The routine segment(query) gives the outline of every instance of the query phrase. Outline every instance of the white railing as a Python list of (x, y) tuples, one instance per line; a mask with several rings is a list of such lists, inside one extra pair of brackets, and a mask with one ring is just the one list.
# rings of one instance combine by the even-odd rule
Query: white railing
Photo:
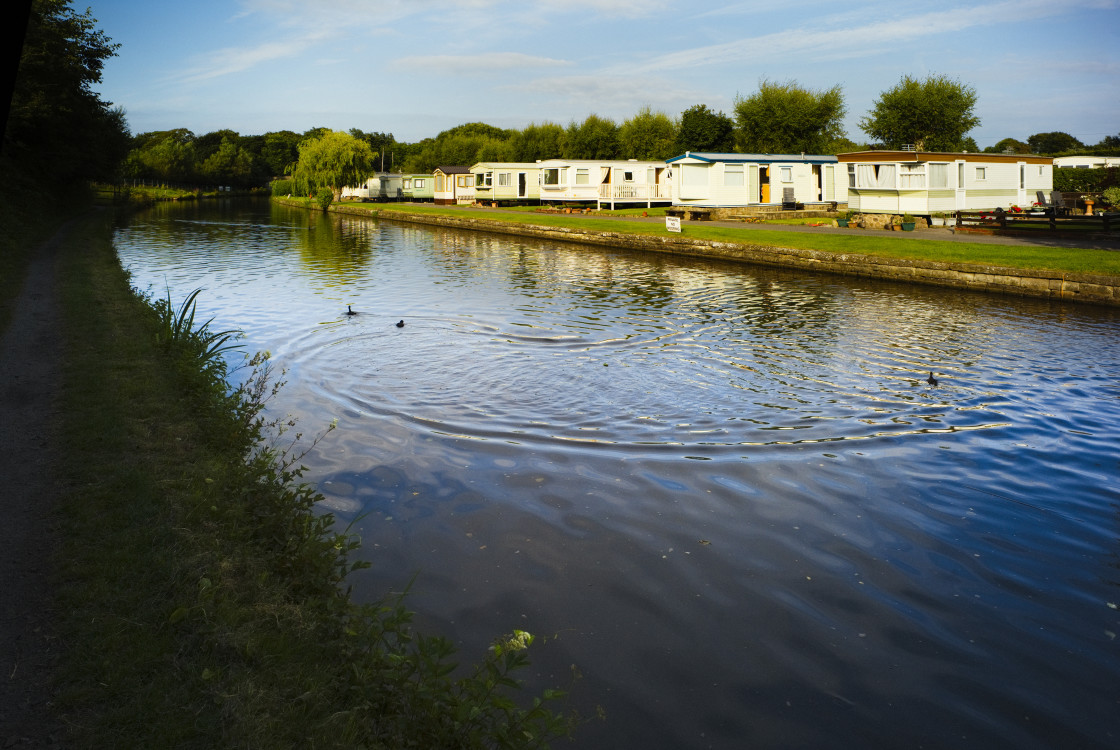
[(601, 200), (671, 200), (671, 189), (669, 185), (626, 183), (620, 184), (600, 184), (599, 189), (599, 195)]

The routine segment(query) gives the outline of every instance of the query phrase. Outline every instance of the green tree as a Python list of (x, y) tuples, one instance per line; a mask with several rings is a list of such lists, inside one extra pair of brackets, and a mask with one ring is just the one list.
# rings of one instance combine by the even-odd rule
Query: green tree
[(714, 112), (703, 104), (698, 104), (684, 111), (681, 115), (679, 127), (673, 150), (678, 155), (690, 151), (724, 153), (733, 151), (735, 147), (734, 122), (722, 112)]
[(96, 25), (88, 9), (80, 14), (69, 7), (69, 0), (33, 0), (30, 7), (26, 32), (12, 92), (2, 149), (6, 165), (17, 166), (23, 174), (32, 174), (41, 181), (73, 183), (92, 179), (113, 180), (121, 161), (131, 147), (124, 111), (100, 99), (92, 89), (100, 81), (105, 61), (115, 55), (118, 48)]
[(1096, 148), (1104, 150), (1116, 150), (1120, 149), (1120, 132), (1114, 136), (1112, 135), (1106, 136), (1097, 144)]
[(974, 88), (942, 75), (931, 75), (922, 81), (907, 75), (894, 87), (882, 93), (866, 116), (859, 121), (863, 131), (889, 148), (897, 149), (909, 144), (921, 151), (957, 151), (965, 148), (964, 142), (968, 131), (980, 124), (980, 119), (972, 113), (978, 97)]
[(157, 131), (140, 134), (133, 139), (134, 148), (128, 153), (124, 170), (126, 176), (161, 181), (184, 183), (194, 182), (199, 173), (199, 162), (195, 145), (196, 138), (192, 132), (186, 129), (176, 129), (167, 131)]
[(591, 113), (580, 125), (572, 121), (565, 132), (565, 147), (563, 157), (571, 159), (620, 159), (619, 127), (611, 120)]
[(503, 129), (480, 122), (462, 124), (438, 134), (436, 138), (437, 141), (445, 137), (458, 136), (480, 137), (502, 141), (507, 140), (515, 135), (515, 131)]
[(227, 137), (222, 142), (218, 149), (202, 162), (200, 172), (208, 180), (217, 184), (226, 184), (241, 187), (249, 187), (261, 181), (252, 155), (244, 148)]
[(642, 160), (664, 160), (674, 155), (673, 151), (678, 129), (677, 124), (664, 112), (653, 112), (649, 106), (644, 106), (632, 117), (624, 122), (617, 133), (622, 155), (626, 158), (632, 158)]
[(1083, 144), (1075, 137), (1065, 132), (1057, 131), (1056, 132), (1040, 133), (1029, 136), (1027, 141), (1033, 153), (1042, 154), (1054, 154), (1085, 148)]
[(298, 146), (301, 139), (301, 135), (287, 130), (266, 133), (263, 137), (263, 144), (260, 151), (260, 157), (273, 177), (290, 173), (298, 159)]
[(222, 147), (227, 141), (232, 143), (236, 146), (240, 145), (242, 140), (240, 134), (233, 130), (223, 129), (195, 137), (195, 146), (197, 155), (200, 161), (204, 161), (208, 159)]
[(372, 151), (366, 143), (345, 132), (330, 131), (320, 137), (302, 141), (299, 146), (299, 158), (292, 175), (297, 191), (304, 194), (323, 188), (330, 188), (335, 198), (339, 199), (342, 187), (356, 185), (367, 179), (374, 170), (374, 160)]
[(509, 157), (512, 161), (525, 162), (533, 162), (540, 160), (559, 158), (563, 155), (566, 135), (564, 127), (556, 123), (545, 122), (540, 124), (532, 123), (522, 130), (516, 133), (509, 141)]
[(994, 153), (998, 154), (1003, 153), (1026, 154), (1031, 153), (1031, 149), (1028, 144), (1013, 138), (1004, 138), (992, 146), (984, 149), (984, 153)]
[(736, 97), (735, 106), (737, 129), (736, 138), (739, 149), (744, 152), (773, 153), (829, 153), (835, 141), (844, 136), (842, 120), (846, 112), (842, 90), (839, 85), (827, 90), (815, 91), (800, 87), (795, 81), (777, 83), (763, 79), (760, 83), (758, 92), (747, 98)]

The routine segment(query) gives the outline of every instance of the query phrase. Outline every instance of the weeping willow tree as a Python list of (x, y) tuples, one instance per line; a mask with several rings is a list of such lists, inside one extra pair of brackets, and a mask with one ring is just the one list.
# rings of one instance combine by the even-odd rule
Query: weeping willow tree
[(366, 142), (344, 132), (330, 131), (318, 137), (302, 141), (298, 146), (299, 157), (291, 173), (296, 193), (307, 195), (322, 188), (329, 188), (334, 194), (335, 201), (340, 198), (342, 188), (346, 186), (356, 186), (370, 177), (374, 170), (375, 161), (373, 151)]

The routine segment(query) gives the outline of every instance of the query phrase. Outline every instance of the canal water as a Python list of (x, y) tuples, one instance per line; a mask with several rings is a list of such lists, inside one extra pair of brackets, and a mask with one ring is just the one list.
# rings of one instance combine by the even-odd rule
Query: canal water
[(587, 718), (572, 746), (582, 748), (1115, 748), (1120, 740), (1120, 316), (1115, 310), (895, 284), (309, 213), (253, 201), (159, 207), (133, 217), (116, 234), (117, 248), (137, 287), (178, 300), (200, 286), (199, 312), (220, 328), (241, 328), (246, 351), (269, 350), (288, 382), (270, 408), (295, 417), (307, 435), (339, 423), (303, 460), (328, 509), (360, 533), (371, 568), (354, 577), (355, 596), (371, 601), (409, 585), (420, 628), (452, 638), (466, 662), (479, 658), (492, 638), (518, 627), (542, 637), (525, 678), (531, 688), (571, 687), (571, 703)]

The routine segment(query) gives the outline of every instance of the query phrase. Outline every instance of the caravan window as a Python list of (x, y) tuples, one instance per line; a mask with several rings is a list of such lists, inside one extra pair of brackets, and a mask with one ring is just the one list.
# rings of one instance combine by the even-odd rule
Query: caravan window
[(925, 189), (925, 164), (901, 164), (899, 172), (899, 189)]
[(492, 172), (481, 172), (476, 174), (476, 187), (492, 187)]
[(945, 163), (930, 163), (928, 166), (928, 171), (929, 187), (934, 189), (939, 188), (949, 188), (949, 164)]
[(986, 167), (976, 167), (975, 176), (976, 181), (982, 181), (986, 180)]
[(548, 168), (543, 171), (543, 184), (547, 186), (552, 185), (560, 185), (560, 168)]
[(792, 182), (792, 167), (780, 167), (780, 180), (785, 183)]
[(511, 173), (507, 172), (498, 174), (498, 187), (508, 187), (512, 185), (511, 177)]
[(575, 183), (577, 185), (586, 185), (590, 184), (590, 176), (588, 168), (576, 168)]
[(633, 172), (627, 171), (623, 173), (623, 178), (625, 182), (633, 182)]
[(726, 164), (724, 167), (724, 186), (740, 187), (744, 185), (744, 165), (740, 164)]
[(895, 164), (857, 164), (856, 169), (856, 180), (858, 188), (895, 189)]

